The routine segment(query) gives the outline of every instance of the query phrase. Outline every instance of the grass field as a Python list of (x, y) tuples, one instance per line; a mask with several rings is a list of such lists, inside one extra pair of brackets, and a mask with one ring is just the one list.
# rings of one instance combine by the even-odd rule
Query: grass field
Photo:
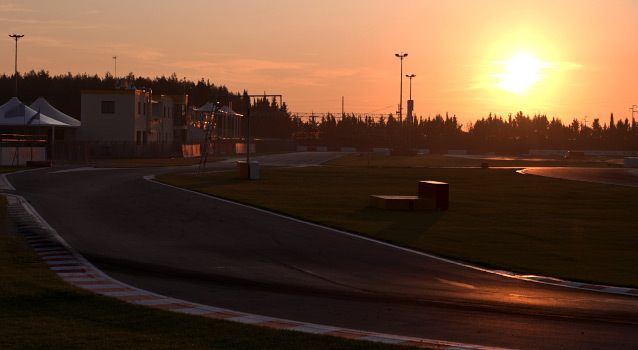
[[(638, 275), (634, 272), (638, 262), (638, 237), (635, 233), (638, 208), (638, 189), (618, 186), (578, 182), (516, 174), (513, 169), (465, 169), (429, 168), (424, 166), (442, 166), (438, 156), (403, 157), (385, 157), (374, 155), (369, 166), (365, 156), (353, 155), (328, 162), (331, 167), (282, 169), (261, 169), (259, 181), (239, 181), (234, 172), (212, 173), (199, 178), (189, 175), (170, 175), (159, 177), (160, 181), (229, 199), (250, 204), (300, 218), (440, 255), (491, 267), (529, 274), (544, 275), (589, 282), (638, 287)], [(448, 182), (450, 186), (450, 210), (418, 212), (389, 211), (368, 207), (369, 196), (375, 194), (416, 195), (418, 180), (434, 180)], [(443, 157), (448, 162), (454, 162), (459, 166), (467, 166), (471, 159)], [(520, 161), (509, 161), (500, 166), (517, 166)]]
[[(192, 157), (190, 158), (154, 158), (142, 159), (138, 158), (126, 159), (98, 159), (92, 160), (92, 164), (96, 167), (101, 168), (130, 168), (153, 167), (189, 166), (200, 164), (200, 157)], [(207, 164), (223, 160), (224, 158), (211, 156), (207, 160)]]
[[(134, 168), (157, 167), (190, 166), (196, 165), (200, 164), (200, 157), (183, 158), (179, 157), (177, 158), (132, 158), (112, 159), (108, 158), (100, 159), (92, 159), (91, 162), (95, 167), (102, 168)], [(206, 163), (212, 163), (231, 158), (243, 159), (246, 155), (238, 154), (229, 154), (225, 156), (215, 156), (209, 155)], [(257, 153), (251, 153), (251, 157), (280, 153), (282, 152), (259, 152)]]
[[(6, 198), (0, 195), (0, 349), (138, 349), (180, 349), (184, 348), (213, 349), (404, 349), (404, 347), (295, 332), (270, 329), (231, 322), (181, 314), (138, 306), (89, 292), (65, 283), (50, 270), (19, 235), (6, 209)], [(14, 169), (0, 168), (0, 173)]]
[(360, 153), (352, 154), (329, 161), (325, 165), (339, 166), (358, 167), (362, 166), (369, 167), (480, 167), (482, 163), (488, 163), (490, 167), (607, 167), (609, 163), (614, 164), (622, 164), (622, 159), (602, 157), (584, 157), (581, 159), (567, 159), (563, 157), (496, 157), (493, 159), (483, 159), (482, 156), (452, 156), (432, 154), (428, 155), (410, 156), (395, 156), (389, 157), (379, 152), (373, 153)]

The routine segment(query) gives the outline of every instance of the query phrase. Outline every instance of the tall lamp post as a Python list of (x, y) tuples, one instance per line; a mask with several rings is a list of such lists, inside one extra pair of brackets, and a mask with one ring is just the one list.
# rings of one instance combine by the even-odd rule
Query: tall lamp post
[(402, 122), (402, 79), (403, 75), (402, 70), (402, 64), (403, 58), (407, 57), (408, 54), (406, 53), (401, 52), (401, 54), (395, 54), (395, 56), (400, 58), (401, 62), (400, 85), (400, 94), (399, 113), (399, 119), (400, 125)]
[(18, 39), (24, 37), (24, 35), (20, 35), (14, 34), (8, 36), (15, 39), (15, 85), (15, 97), (19, 96), (18, 95), (18, 85), (17, 66), (17, 45)]
[(408, 117), (410, 124), (413, 120), (412, 118), (413, 106), (413, 101), (411, 95), (411, 86), (412, 78), (416, 77), (415, 73), (410, 75), (404, 75), (410, 79), (410, 88), (408, 106)]
[(117, 56), (113, 56), (114, 62), (114, 79), (117, 80)]

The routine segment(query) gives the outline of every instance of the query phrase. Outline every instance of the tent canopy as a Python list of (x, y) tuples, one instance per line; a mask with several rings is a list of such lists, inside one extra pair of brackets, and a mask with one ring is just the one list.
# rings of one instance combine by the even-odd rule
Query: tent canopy
[(237, 113), (227, 106), (224, 106), (220, 108), (215, 106), (212, 102), (208, 102), (207, 103), (200, 107), (196, 109), (196, 112), (203, 113), (222, 113), (234, 116), (240, 116), (242, 115)]
[(242, 116), (242, 115), (237, 113), (227, 106), (224, 106), (220, 108), (219, 107), (218, 112), (227, 114), (231, 116)]
[(67, 124), (72, 127), (78, 127), (82, 124), (79, 120), (75, 119), (60, 111), (53, 107), (47, 100), (42, 97), (40, 97), (28, 107), (34, 110), (39, 111), (46, 116), (63, 123)]
[(27, 106), (16, 97), (14, 97), (0, 107), (0, 126), (70, 126), (69, 124), (56, 120)]
[(196, 109), (197, 112), (211, 113), (217, 109), (212, 102), (207, 102), (206, 104)]

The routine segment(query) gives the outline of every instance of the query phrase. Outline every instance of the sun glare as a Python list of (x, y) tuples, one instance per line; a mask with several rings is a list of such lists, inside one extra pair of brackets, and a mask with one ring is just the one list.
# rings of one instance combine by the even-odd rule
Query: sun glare
[(507, 61), (501, 63), (505, 64), (506, 70), (504, 74), (499, 75), (501, 82), (497, 85), (502, 89), (518, 94), (522, 94), (533, 84), (540, 80), (543, 77), (539, 73), (542, 63), (527, 53), (522, 52), (515, 55)]

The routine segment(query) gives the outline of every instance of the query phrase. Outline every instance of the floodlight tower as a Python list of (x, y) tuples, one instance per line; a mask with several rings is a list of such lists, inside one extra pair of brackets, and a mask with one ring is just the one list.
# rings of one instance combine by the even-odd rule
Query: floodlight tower
[(401, 52), (400, 54), (395, 54), (395, 56), (400, 58), (401, 62), (400, 85), (400, 94), (399, 113), (399, 119), (400, 125), (402, 122), (402, 79), (403, 75), (402, 70), (402, 62), (405, 57), (409, 54)]
[(114, 62), (114, 79), (117, 80), (117, 56), (113, 56)]
[(17, 66), (17, 43), (20, 38), (24, 37), (24, 35), (20, 35), (14, 34), (8, 36), (15, 39), (15, 86), (15, 97), (19, 96), (18, 95), (18, 85)]
[(415, 73), (410, 75), (406, 75), (410, 80), (410, 94), (409, 92), (410, 97), (408, 101), (408, 116), (410, 124), (412, 122), (413, 102), (411, 95), (411, 90), (412, 84), (411, 86), (412, 78), (416, 77)]

